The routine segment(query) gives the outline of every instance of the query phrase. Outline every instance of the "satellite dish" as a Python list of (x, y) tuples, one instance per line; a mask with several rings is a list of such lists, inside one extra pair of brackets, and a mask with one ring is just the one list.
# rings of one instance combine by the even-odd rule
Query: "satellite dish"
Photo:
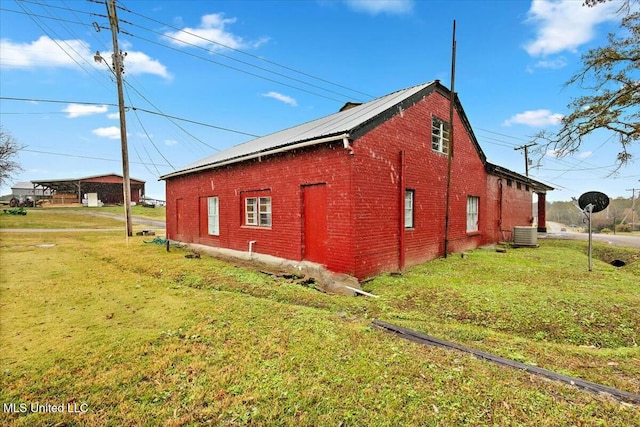
[(591, 204), (593, 207), (592, 212), (594, 213), (599, 212), (607, 208), (609, 204), (609, 197), (605, 194), (601, 192), (594, 191), (590, 191), (583, 194), (579, 197), (578, 202), (580, 209), (585, 210), (587, 206)]

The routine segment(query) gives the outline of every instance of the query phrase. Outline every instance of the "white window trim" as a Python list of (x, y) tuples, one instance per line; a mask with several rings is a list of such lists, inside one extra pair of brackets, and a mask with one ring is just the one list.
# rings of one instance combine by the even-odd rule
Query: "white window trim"
[[(449, 124), (441, 119), (437, 118), (436, 116), (432, 116), (432, 127), (431, 142), (432, 150), (439, 152), (439, 153), (448, 154), (449, 149), (450, 145), (450, 135)], [(437, 138), (437, 143), (434, 147), (434, 138)]]
[(259, 210), (258, 213), (258, 218), (259, 226), (264, 227), (271, 227), (272, 222), (271, 201), (271, 197), (260, 197), (258, 203)]
[(208, 197), (207, 201), (208, 215), (208, 234), (218, 236), (219, 234), (219, 197)]
[(414, 209), (415, 191), (410, 189), (405, 189), (404, 206), (404, 225), (405, 229), (410, 229), (414, 228)]
[(480, 198), (476, 196), (468, 196), (467, 201), (467, 221), (466, 232), (475, 232), (479, 231), (479, 204)]
[(262, 197), (253, 196), (245, 198), (245, 226), (253, 226), (269, 228), (272, 224), (272, 217), (271, 204), (272, 200), (270, 196)]

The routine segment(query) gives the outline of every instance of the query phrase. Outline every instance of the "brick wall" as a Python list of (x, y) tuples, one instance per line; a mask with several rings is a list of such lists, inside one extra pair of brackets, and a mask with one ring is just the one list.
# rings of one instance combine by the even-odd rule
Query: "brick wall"
[[(254, 251), (294, 260), (303, 259), (302, 186), (323, 183), (327, 186), (328, 253), (327, 268), (362, 278), (383, 272), (417, 264), (444, 254), (447, 171), (447, 156), (431, 149), (431, 115), (449, 122), (449, 99), (438, 92), (433, 93), (352, 142), (353, 155), (343, 148), (342, 143), (326, 144), (167, 180), (167, 234), (172, 239), (247, 251), (250, 241), (255, 241)], [(456, 252), (503, 239), (504, 230), (509, 230), (515, 225), (526, 225), (531, 215), (531, 193), (524, 188), (518, 189), (515, 180), (510, 188), (504, 179), (501, 191), (498, 178), (488, 175), (474, 145), (461, 120), (456, 113), (454, 125), (454, 155), (452, 161), (448, 252)], [(272, 224), (269, 228), (243, 226), (243, 195), (247, 193), (272, 196)], [(207, 236), (205, 197), (219, 196), (220, 236)], [(414, 229), (401, 229), (401, 215), (405, 189), (415, 191)], [(479, 231), (467, 233), (467, 199), (470, 195), (479, 198)], [(183, 220), (179, 228), (177, 223), (178, 209)], [(401, 151), (405, 157), (401, 168)]]
[[(352, 211), (349, 197), (351, 156), (346, 153), (341, 143), (305, 149), (171, 179), (166, 183), (167, 201), (167, 233), (171, 239), (245, 251), (249, 251), (249, 241), (255, 241), (253, 251), (294, 260), (301, 260), (303, 256), (302, 239), (302, 224), (301, 186), (322, 183), (326, 183), (328, 206), (328, 269), (353, 274), (353, 236), (350, 221)], [(270, 228), (244, 226), (243, 205), (243, 195), (252, 194), (272, 197), (272, 224)], [(206, 223), (206, 207), (202, 208), (200, 198), (219, 197), (220, 236), (208, 236), (201, 224)], [(183, 198), (184, 225), (178, 230), (176, 219), (177, 199)]]
[[(418, 103), (399, 114), (354, 142), (354, 188), (356, 243), (356, 256), (357, 276), (364, 277), (383, 271), (396, 270), (400, 268), (401, 233), (404, 233), (405, 265), (410, 266), (441, 255), (444, 251), (446, 193), (447, 181), (447, 155), (431, 150), (431, 120), (432, 114), (447, 122), (449, 117), (449, 100), (441, 94), (434, 92)], [(459, 117), (456, 114), (454, 125), (455, 148), (452, 163), (449, 232), (449, 251), (457, 251), (476, 246), (485, 242), (487, 238), (483, 231), (488, 221), (484, 213), (486, 209), (486, 174), (484, 166)], [(400, 218), (405, 188), (415, 191), (414, 229), (400, 230)], [(466, 233), (467, 215), (467, 195), (480, 197), (480, 232), (471, 234)], [(400, 151), (404, 152), (404, 188), (401, 187)]]
[(490, 241), (494, 242), (511, 240), (512, 236), (513, 227), (518, 226), (531, 226), (533, 219), (533, 192), (526, 184), (513, 179), (489, 175), (488, 182), (488, 194), (493, 201), (491, 204), (492, 208), (490, 229), (493, 237)]

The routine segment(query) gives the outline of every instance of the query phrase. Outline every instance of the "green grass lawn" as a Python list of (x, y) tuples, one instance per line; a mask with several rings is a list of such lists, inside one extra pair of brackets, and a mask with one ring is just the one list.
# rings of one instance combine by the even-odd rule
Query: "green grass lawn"
[(584, 243), (541, 240), (541, 248), (509, 250), (506, 254), (477, 249), (466, 260), (458, 256), (435, 260), (409, 270), (401, 276), (382, 275), (362, 285), (380, 298), (330, 296), (235, 264), (209, 258), (187, 259), (183, 250), (143, 243), (143, 236), (126, 240), (117, 232), (83, 235), (62, 232), (31, 235), (0, 234), (0, 371), (0, 399), (1, 403), (66, 405), (87, 410), (83, 413), (0, 413), (0, 425), (25, 426), (76, 425), (136, 426), (239, 425), (309, 426), (490, 425), (509, 426), (640, 425), (640, 408), (482, 361), (462, 353), (420, 346), (371, 328), (371, 320), (377, 318), (520, 361), (640, 394), (640, 289), (640, 263), (637, 251), (597, 246), (597, 256), (624, 258), (630, 263), (620, 270), (596, 259), (593, 272), (588, 272)]
[[(98, 208), (77, 207), (51, 208), (26, 208), (27, 215), (12, 215), (0, 213), (0, 229), (15, 228), (27, 228), (31, 229), (44, 228), (54, 229), (73, 228), (124, 228), (124, 221), (116, 218), (106, 218), (99, 214), (121, 215), (124, 219), (124, 208), (119, 206), (110, 206)], [(132, 206), (132, 216), (142, 218), (161, 220), (165, 220), (166, 208), (162, 207), (152, 208), (145, 208), (141, 206)]]
[[(162, 207), (148, 208), (141, 205), (136, 205), (131, 207), (131, 211), (133, 216), (152, 219), (165, 220), (166, 214), (166, 207)], [(99, 208), (91, 208), (96, 210), (99, 212), (104, 212), (120, 214), (124, 215), (124, 207), (120, 206), (106, 206)]]

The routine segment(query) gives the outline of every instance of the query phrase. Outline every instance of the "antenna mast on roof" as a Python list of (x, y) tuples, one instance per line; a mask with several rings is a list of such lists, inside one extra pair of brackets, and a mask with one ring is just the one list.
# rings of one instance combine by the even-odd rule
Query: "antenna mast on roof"
[(453, 24), (452, 47), (451, 82), (450, 93), (449, 128), (449, 144), (447, 170), (446, 200), (445, 215), (445, 228), (444, 251), (444, 257), (448, 257), (449, 245), (449, 211), (450, 199), (451, 177), (452, 161), (454, 145), (454, 113), (455, 93), (454, 89), (455, 77), (456, 40), (456, 22), (454, 19)]

